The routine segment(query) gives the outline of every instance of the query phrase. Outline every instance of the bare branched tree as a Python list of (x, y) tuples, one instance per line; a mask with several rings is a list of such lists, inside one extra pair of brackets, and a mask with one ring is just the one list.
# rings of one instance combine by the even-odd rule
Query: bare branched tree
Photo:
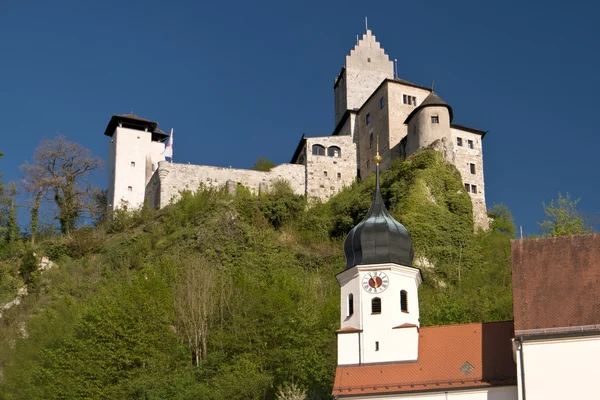
[(90, 211), (92, 201), (92, 197), (95, 192), (88, 179), (93, 172), (101, 167), (102, 160), (92, 155), (90, 150), (74, 142), (68, 141), (65, 136), (59, 134), (54, 139), (43, 141), (34, 153), (33, 164), (26, 164), (21, 167), (24, 174), (23, 187), (32, 196), (31, 217), (32, 238), (37, 230), (40, 203), (48, 196), (52, 197), (58, 209), (58, 219), (62, 234), (68, 234), (75, 229), (76, 224), (83, 214)]
[(214, 295), (217, 284), (218, 274), (215, 268), (202, 258), (195, 257), (187, 260), (182, 274), (177, 285), (175, 293), (175, 310), (178, 329), (185, 337), (188, 345), (192, 351), (192, 363), (196, 365), (207, 356), (207, 342), (211, 329), (218, 314), (218, 297)]

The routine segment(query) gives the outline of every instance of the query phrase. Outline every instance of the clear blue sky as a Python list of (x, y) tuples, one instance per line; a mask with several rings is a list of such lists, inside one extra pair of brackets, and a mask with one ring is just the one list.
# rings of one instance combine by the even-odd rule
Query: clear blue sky
[[(490, 131), (483, 141), (487, 204), (506, 203), (527, 235), (539, 232), (536, 222), (544, 219), (541, 203), (556, 197), (558, 191), (582, 198), (580, 208), (591, 217), (600, 212), (598, 102), (600, 83), (600, 6), (598, 2), (562, 1), (412, 1), (367, 2), (347, 1), (200, 2), (196, 1), (34, 1), (0, 0), (0, 114), (4, 139), (0, 149), (6, 155), (0, 162), (5, 181), (19, 179), (18, 166), (30, 158), (39, 142), (59, 132), (89, 148), (106, 160), (109, 139), (102, 134), (112, 114), (131, 112), (158, 122), (163, 130), (175, 129), (175, 161), (247, 168), (261, 155), (277, 163), (288, 162), (301, 135), (329, 135), (333, 129), (333, 82), (368, 15), (369, 26), (392, 59), (397, 57), (400, 77), (425, 86), (435, 79), (437, 93), (454, 108), (456, 123)], [(96, 180), (106, 188), (106, 170)]]

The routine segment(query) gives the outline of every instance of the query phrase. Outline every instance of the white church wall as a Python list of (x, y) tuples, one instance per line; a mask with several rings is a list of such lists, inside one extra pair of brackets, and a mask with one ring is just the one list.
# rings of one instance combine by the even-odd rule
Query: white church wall
[(338, 333), (338, 365), (354, 365), (359, 364), (360, 360), (359, 353), (359, 341), (360, 339), (358, 331), (357, 333)]
[(549, 340), (525, 341), (523, 345), (523, 357), (526, 395), (526, 399), (543, 399), (547, 400), (558, 399), (596, 399), (600, 397), (597, 386), (598, 382), (598, 361), (600, 357), (600, 335), (591, 337), (567, 338)]
[[(360, 396), (352, 396), (351, 398), (355, 400), (375, 400), (379, 399), (392, 400), (477, 400), (517, 400), (517, 386), (503, 386), (501, 387), (495, 387), (478, 389), (464, 390), (453, 390), (433, 392), (401, 394), (372, 394)], [(350, 397), (337, 396), (341, 399)]]

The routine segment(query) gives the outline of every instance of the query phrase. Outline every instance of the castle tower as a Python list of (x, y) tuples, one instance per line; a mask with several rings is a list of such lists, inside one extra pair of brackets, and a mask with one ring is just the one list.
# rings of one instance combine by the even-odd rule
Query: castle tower
[(356, 110), (360, 108), (383, 80), (394, 78), (394, 69), (393, 64), (370, 30), (366, 30), (366, 32), (346, 57), (345, 65), (336, 78), (334, 84), (335, 106), (335, 125), (338, 126), (348, 110)]
[(418, 107), (417, 107), (409, 114), (404, 123), (408, 126), (406, 152), (407, 157), (418, 149), (428, 147), (438, 140), (440, 140), (440, 146), (442, 141), (449, 144), (451, 137), (451, 125), (453, 118), (453, 111), (451, 107), (435, 93), (431, 92)]
[(422, 280), (421, 270), (411, 266), (414, 254), (412, 241), (406, 228), (391, 216), (384, 205), (379, 186), (379, 163), (382, 158), (377, 155), (376, 172), (377, 176), (375, 192), (371, 207), (365, 219), (352, 229), (345, 241), (344, 246), (347, 262), (346, 269), (336, 276), (341, 287), (341, 328), (337, 331), (338, 343), (338, 365), (358, 365), (374, 363), (417, 361), (418, 356), (418, 328), (420, 324), (419, 317), (418, 288)]
[(157, 123), (131, 114), (113, 115), (107, 126), (104, 134), (111, 137), (109, 148), (109, 173), (108, 196), (108, 209), (111, 211), (124, 206), (134, 209), (142, 206), (144, 202), (146, 185), (157, 167), (159, 161), (165, 161), (163, 154), (165, 147), (164, 143), (170, 136), (159, 129)]

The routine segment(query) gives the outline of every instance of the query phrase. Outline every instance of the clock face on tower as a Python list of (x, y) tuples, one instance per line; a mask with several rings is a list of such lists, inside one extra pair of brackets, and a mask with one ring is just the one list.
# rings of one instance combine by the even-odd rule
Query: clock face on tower
[(384, 272), (374, 271), (366, 274), (363, 278), (362, 284), (363, 288), (366, 292), (375, 294), (380, 293), (386, 290), (389, 284), (389, 280), (387, 275)]

